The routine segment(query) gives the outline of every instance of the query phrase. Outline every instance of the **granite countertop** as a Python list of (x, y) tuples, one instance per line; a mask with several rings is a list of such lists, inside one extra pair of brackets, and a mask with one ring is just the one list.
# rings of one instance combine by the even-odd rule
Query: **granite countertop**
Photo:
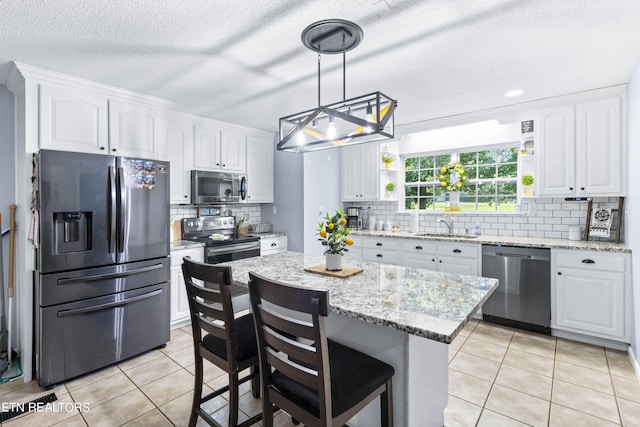
[(331, 311), (371, 323), (391, 327), (418, 336), (449, 344), (499, 284), (496, 279), (450, 274), (392, 265), (344, 260), (343, 266), (364, 268), (362, 273), (343, 279), (305, 272), (303, 267), (311, 267), (325, 263), (324, 256), (306, 255), (294, 251), (252, 258), (219, 264), (232, 266), (235, 284), (247, 286), (250, 271), (271, 279), (302, 286), (329, 290)]
[(172, 251), (177, 250), (190, 249), (195, 248), (204, 247), (204, 243), (184, 240), (175, 240), (170, 243), (170, 250)]
[(447, 237), (445, 233), (441, 236), (420, 236), (415, 233), (404, 231), (395, 232), (391, 231), (361, 230), (352, 230), (351, 235), (411, 239), (420, 239), (436, 241), (459, 242), (513, 246), (520, 246), (538, 248), (569, 249), (591, 250), (622, 253), (631, 253), (631, 248), (623, 244), (618, 244), (610, 242), (588, 241), (574, 241), (566, 239), (548, 238), (522, 237), (495, 236), (485, 235), (470, 238), (460, 237)]

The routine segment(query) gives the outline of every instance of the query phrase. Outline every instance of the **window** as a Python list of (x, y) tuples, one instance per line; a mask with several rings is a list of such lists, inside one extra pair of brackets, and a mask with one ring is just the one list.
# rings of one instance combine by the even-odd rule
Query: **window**
[(439, 175), (439, 169), (444, 165), (457, 162), (464, 166), (468, 180), (467, 188), (460, 192), (460, 202), (461, 210), (472, 211), (514, 211), (517, 200), (517, 174), (518, 146), (514, 144), (480, 151), (461, 151), (438, 155), (425, 155), (405, 158), (404, 197), (405, 210), (444, 210), (449, 194), (440, 184)]

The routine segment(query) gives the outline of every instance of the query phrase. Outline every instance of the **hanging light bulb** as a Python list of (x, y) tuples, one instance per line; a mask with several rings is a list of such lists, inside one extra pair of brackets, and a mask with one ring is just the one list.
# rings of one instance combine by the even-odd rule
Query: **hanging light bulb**
[(306, 141), (303, 130), (302, 129), (298, 131), (298, 135), (297, 136), (296, 141), (298, 145), (304, 145)]
[[(372, 108), (370, 104), (371, 103), (368, 103), (366, 111), (366, 115), (365, 120), (370, 123), (373, 122)], [(373, 126), (372, 128), (371, 124), (367, 124), (365, 128), (365, 132), (370, 134), (373, 130)]]
[(329, 122), (327, 132), (327, 138), (330, 140), (335, 140), (337, 137), (337, 133), (335, 124), (335, 120), (333, 116), (329, 116)]

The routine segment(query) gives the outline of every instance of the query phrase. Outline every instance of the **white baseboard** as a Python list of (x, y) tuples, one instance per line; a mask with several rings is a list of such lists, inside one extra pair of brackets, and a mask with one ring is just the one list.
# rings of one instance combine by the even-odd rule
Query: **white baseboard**
[(640, 383), (640, 360), (638, 359), (638, 355), (635, 354), (632, 347), (630, 347), (628, 352), (630, 360), (638, 380)]
[(589, 344), (606, 347), (617, 350), (625, 351), (629, 351), (630, 347), (627, 343), (586, 335), (581, 334), (557, 329), (552, 329), (551, 335), (561, 338), (583, 342)]

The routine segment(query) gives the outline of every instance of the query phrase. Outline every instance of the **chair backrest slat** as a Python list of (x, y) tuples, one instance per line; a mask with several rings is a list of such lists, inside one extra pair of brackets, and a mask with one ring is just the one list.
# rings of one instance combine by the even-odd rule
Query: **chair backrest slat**
[(288, 355), (289, 357), (306, 365), (315, 365), (317, 361), (317, 356), (316, 349), (314, 346), (293, 340), (280, 334), (265, 326), (263, 328), (265, 343), (275, 350)]
[(298, 364), (291, 360), (286, 358), (281, 354), (277, 353), (270, 349), (268, 349), (266, 353), (266, 359), (267, 363), (281, 373), (305, 385), (310, 388), (317, 390), (318, 388), (318, 373), (317, 371)]
[(226, 339), (227, 333), (227, 329), (224, 324), (217, 324), (213, 322), (210, 318), (197, 314), (197, 322), (199, 328), (216, 337), (222, 339)]
[(278, 313), (270, 309), (266, 306), (261, 306), (261, 315), (265, 323), (281, 331), (288, 333), (297, 337), (300, 337), (311, 340), (315, 338), (313, 326), (313, 323), (288, 316), (282, 313)]

